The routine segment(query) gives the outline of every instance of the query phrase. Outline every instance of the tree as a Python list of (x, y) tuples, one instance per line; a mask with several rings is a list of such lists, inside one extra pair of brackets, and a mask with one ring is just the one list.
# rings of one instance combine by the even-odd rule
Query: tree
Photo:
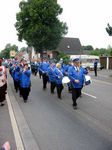
[(69, 56), (62, 52), (59, 52), (58, 57), (57, 55), (57, 59), (59, 62), (61, 58), (63, 61), (63, 63), (67, 64), (70, 60), (70, 56)]
[(84, 50), (88, 50), (89, 51), (93, 50), (93, 46), (89, 45), (85, 46), (82, 46), (83, 51)]
[(13, 50), (16, 52), (18, 52), (18, 46), (15, 45), (15, 44), (11, 46), (10, 42), (9, 44), (6, 44), (5, 48), (1, 51), (0, 56), (1, 57), (7, 59), (11, 58), (10, 57), (10, 51)]
[(112, 37), (112, 28), (108, 22), (106, 29), (106, 30), (110, 37), (111, 35)]
[(100, 50), (96, 48), (96, 49), (90, 52), (90, 55), (94, 55), (98, 56), (102, 55), (100, 54)]
[(112, 48), (109, 46), (107, 49), (103, 48), (99, 48), (101, 49), (97, 48), (89, 53), (91, 55), (104, 56), (111, 56), (112, 54), (111, 55), (112, 51)]
[(19, 7), (20, 7), (20, 11), (16, 16), (17, 21), (15, 25), (16, 29), (18, 32), (18, 37), (19, 41), (25, 40), (29, 46), (33, 46), (36, 52), (38, 52), (37, 51), (42, 53), (44, 49), (45, 50), (52, 50), (56, 49), (62, 37), (67, 33), (67, 28), (68, 30), (66, 23), (61, 22), (58, 18), (58, 16), (62, 13), (63, 9), (61, 8), (59, 4), (57, 4), (57, 0), (28, 0), (27, 2), (25, 1), (21, 1)]

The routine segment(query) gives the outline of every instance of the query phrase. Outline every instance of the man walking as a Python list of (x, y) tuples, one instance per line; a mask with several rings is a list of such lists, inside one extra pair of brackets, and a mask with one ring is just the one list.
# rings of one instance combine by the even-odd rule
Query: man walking
[(94, 68), (95, 76), (97, 76), (97, 70), (98, 60), (96, 58), (94, 61)]
[(68, 71), (68, 75), (71, 81), (72, 91), (73, 108), (76, 109), (77, 109), (77, 100), (80, 96), (81, 95), (81, 91), (83, 87), (85, 76), (84, 74), (87, 74), (87, 70), (85, 69), (81, 66), (80, 65), (80, 60), (81, 59), (77, 58), (73, 60), (73, 66), (70, 67)]

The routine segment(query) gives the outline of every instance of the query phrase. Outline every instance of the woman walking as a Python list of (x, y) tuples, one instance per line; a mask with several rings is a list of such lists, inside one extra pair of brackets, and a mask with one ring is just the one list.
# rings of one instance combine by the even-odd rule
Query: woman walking
[(56, 66), (54, 73), (55, 74), (56, 84), (57, 91), (57, 95), (59, 99), (62, 99), (61, 96), (62, 91), (64, 87), (63, 87), (62, 83), (63, 75), (64, 77), (63, 72), (63, 71), (61, 67), (61, 64), (59, 63), (57, 63)]

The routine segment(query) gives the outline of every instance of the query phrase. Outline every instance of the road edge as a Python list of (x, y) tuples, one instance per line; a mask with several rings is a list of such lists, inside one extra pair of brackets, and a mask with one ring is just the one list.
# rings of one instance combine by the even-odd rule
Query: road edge
[[(17, 148), (18, 148), (17, 150), (40, 150), (40, 149), (37, 143), (34, 138), (32, 133), (26, 121), (22, 111), (21, 110), (19, 105), (16, 99), (10, 86), (10, 82), (9, 80), (11, 80), (11, 78), (9, 77), (10, 79), (8, 79), (8, 92), (9, 99), (7, 100), (9, 100), (8, 103), (10, 100), (10, 104), (12, 108), (11, 108), (13, 112), (13, 114), (11, 112), (11, 116), (12, 115), (14, 115), (15, 119), (18, 129), (22, 142), (21, 145), (23, 142), (24, 149), (23, 148), (23, 147), (19, 145), (20, 143), (21, 142), (17, 140), (16, 142), (19, 142), (15, 144), (17, 144)], [(15, 134), (14, 136), (16, 136)]]

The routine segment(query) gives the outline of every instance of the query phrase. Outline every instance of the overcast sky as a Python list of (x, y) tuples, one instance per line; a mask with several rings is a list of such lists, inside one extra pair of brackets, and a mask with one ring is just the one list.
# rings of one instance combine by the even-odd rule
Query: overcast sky
[[(92, 45), (95, 49), (96, 47), (101, 48), (107, 48), (109, 44), (110, 45), (112, 46), (112, 37), (109, 37), (105, 30), (105, 26), (106, 28), (108, 21), (112, 26), (112, 0), (58, 0), (58, 2), (61, 6), (63, 8), (63, 12), (60, 18), (62, 21), (67, 23), (68, 27), (68, 32), (67, 37), (79, 38), (81, 42), (82, 45)], [(19, 10), (19, 4), (20, 0), (2, 0), (0, 3), (0, 50), (4, 48), (5, 47), (7, 43), (15, 44), (20, 48), (24, 46), (26, 46), (24, 41), (23, 43), (19, 42), (18, 41), (17, 33), (15, 28), (14, 25), (16, 21), (16, 14)]]

